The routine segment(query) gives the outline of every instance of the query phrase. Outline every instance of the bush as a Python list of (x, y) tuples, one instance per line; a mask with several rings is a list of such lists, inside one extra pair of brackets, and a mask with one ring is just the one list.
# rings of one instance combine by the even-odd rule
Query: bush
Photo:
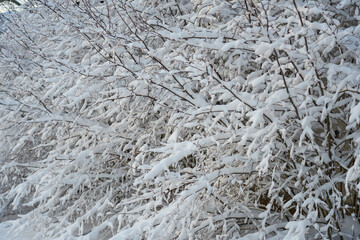
[(256, 1), (181, 0), (115, 1), (111, 0), (51, 1), (29, 1), (20, 11), (2, 16), (0, 41), (1, 117), (1, 202), (7, 206), (2, 211), (5, 216), (11, 208), (22, 210), (27, 205), (33, 209), (19, 217), (17, 227), (27, 222), (39, 232), (37, 239), (111, 239), (310, 239), (355, 238), (359, 232), (349, 230), (345, 222), (357, 226), (359, 217), (360, 135), (359, 47), (360, 41), (359, 13), (360, 3), (349, 1), (288, 1), (282, 0)]

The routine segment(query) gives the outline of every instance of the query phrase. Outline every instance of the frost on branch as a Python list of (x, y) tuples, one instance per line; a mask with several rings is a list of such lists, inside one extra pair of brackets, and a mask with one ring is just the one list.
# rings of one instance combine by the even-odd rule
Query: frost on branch
[(1, 217), (19, 213), (14, 229), (27, 222), (39, 233), (36, 239), (270, 239), (354, 239), (359, 236), (360, 148), (360, 68), (360, 4), (355, 1), (219, 1), (215, 0), (147, 1), (84, 0), (80, 1), (41, 1), (28, 1), (20, 11), (2, 14), (0, 18), (0, 136), (0, 184)]

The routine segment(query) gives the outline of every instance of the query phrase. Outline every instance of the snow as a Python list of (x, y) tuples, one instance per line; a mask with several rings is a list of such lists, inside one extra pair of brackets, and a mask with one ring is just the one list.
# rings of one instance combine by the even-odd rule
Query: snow
[[(150, 239), (298, 239), (327, 238), (330, 233), (335, 240), (340, 234), (349, 239), (358, 237), (357, 210), (359, 206), (360, 178), (360, 77), (359, 62), (360, 50), (359, 1), (338, 0), (298, 1), (277, 0), (259, 1), (186, 0), (180, 1), (152, 0), (104, 0), (54, 0), (50, 1), (32, 1), (23, 5), (22, 10), (0, 15), (0, 198), (2, 222), (0, 236), (9, 240), (40, 238), (63, 240)], [(31, 229), (41, 229), (37, 237)], [(20, 217), (14, 221), (8, 221), (13, 216)]]
[(31, 227), (24, 226), (21, 230), (17, 229), (12, 229), (12, 224), (9, 220), (9, 222), (4, 222), (0, 223), (0, 240), (34, 240), (34, 238), (37, 233), (29, 228)]
[(160, 152), (162, 151), (171, 152), (170, 156), (163, 159), (158, 163), (155, 164), (149, 172), (144, 177), (145, 181), (153, 179), (158, 176), (158, 175), (164, 171), (169, 170), (169, 166), (176, 163), (182, 159), (192, 154), (196, 149), (195, 145), (193, 143), (189, 142), (184, 142), (177, 144), (173, 143), (173, 144), (170, 149), (166, 147), (159, 149), (158, 149), (152, 151)]
[(360, 239), (360, 224), (358, 220), (355, 216), (347, 215), (346, 215), (344, 219), (342, 221), (340, 225), (342, 229), (343, 233), (341, 235), (343, 236), (344, 240), (349, 240)]

